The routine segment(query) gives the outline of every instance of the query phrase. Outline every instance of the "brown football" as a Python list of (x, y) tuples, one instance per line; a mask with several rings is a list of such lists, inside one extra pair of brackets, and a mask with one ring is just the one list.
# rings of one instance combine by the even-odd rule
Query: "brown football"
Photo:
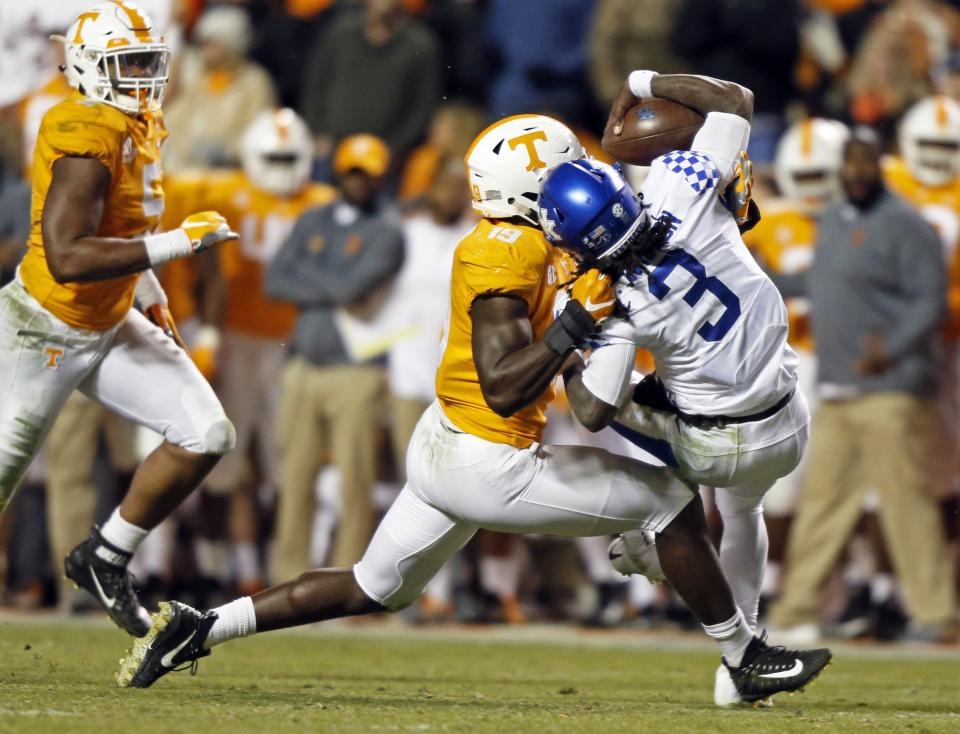
[(696, 133), (704, 121), (704, 117), (693, 109), (667, 99), (654, 98), (641, 101), (625, 113), (622, 132), (618, 137), (612, 133), (612, 123), (608, 121), (601, 143), (603, 150), (617, 160), (636, 165), (649, 165), (652, 160), (673, 150), (689, 149)]

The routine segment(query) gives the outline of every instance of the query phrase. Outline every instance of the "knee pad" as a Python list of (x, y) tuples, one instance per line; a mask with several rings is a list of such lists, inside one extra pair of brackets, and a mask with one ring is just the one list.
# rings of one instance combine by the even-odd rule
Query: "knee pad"
[(224, 415), (211, 423), (207, 428), (202, 438), (202, 447), (201, 452), (205, 454), (222, 455), (228, 453), (234, 449), (237, 440), (235, 427), (229, 419)]

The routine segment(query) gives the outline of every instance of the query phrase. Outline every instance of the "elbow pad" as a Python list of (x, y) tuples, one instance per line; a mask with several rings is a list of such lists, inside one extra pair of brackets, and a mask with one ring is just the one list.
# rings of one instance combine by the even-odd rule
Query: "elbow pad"
[(592, 335), (596, 333), (598, 325), (591, 314), (576, 299), (570, 299), (552, 324), (546, 330), (543, 341), (555, 353), (564, 357), (575, 349), (585, 347)]

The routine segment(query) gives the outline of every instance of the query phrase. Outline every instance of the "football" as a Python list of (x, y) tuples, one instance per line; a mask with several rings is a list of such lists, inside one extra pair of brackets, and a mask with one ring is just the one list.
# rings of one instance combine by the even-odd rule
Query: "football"
[(688, 149), (705, 118), (693, 109), (667, 99), (652, 98), (644, 100), (628, 110), (624, 117), (623, 129), (619, 137), (613, 134), (612, 121), (608, 121), (601, 143), (603, 150), (619, 161), (636, 165), (649, 165), (654, 158), (674, 150)]

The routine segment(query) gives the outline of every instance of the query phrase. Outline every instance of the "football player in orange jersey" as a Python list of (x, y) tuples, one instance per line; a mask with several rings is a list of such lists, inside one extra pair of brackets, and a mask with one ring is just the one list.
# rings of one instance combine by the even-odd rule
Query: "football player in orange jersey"
[(309, 182), (312, 159), (312, 138), (304, 121), (290, 108), (261, 113), (245, 132), (241, 146), (243, 171), (212, 178), (204, 194), (204, 207), (220, 210), (240, 235), (239, 241), (219, 248), (220, 262), (228, 291), (223, 333), (217, 356), (217, 391), (237, 430), (237, 447), (212, 471), (204, 486), (214, 493), (230, 493), (229, 527), (236, 585), (243, 594), (263, 588), (257, 553), (256, 468), (263, 486), (277, 487), (278, 450), (275, 433), (281, 374), (287, 355), (286, 343), (298, 314), (295, 306), (266, 297), (263, 284), (266, 268), (288, 236), (297, 218), (307, 209), (329, 203), (336, 194), (331, 186)]
[(948, 290), (948, 315), (944, 331), (946, 353), (942, 363), (940, 398), (937, 402), (941, 429), (936, 435), (935, 465), (932, 469), (936, 488), (941, 499), (949, 540), (956, 542), (960, 533), (959, 513), (960, 501), (960, 375), (960, 103), (946, 96), (933, 96), (920, 101), (908, 110), (899, 127), (900, 157), (884, 160), (884, 178), (890, 189), (912, 202), (940, 236), (949, 273)]
[[(764, 201), (764, 216), (754, 229), (743, 235), (744, 242), (771, 273), (777, 276), (791, 276), (803, 274), (811, 265), (816, 234), (816, 216), (824, 206), (839, 200), (842, 195), (839, 173), (842, 162), (842, 147), (849, 134), (846, 126), (837, 121), (820, 118), (811, 118), (792, 125), (778, 143), (773, 170), (781, 198)], [(763, 506), (769, 537), (769, 558), (764, 581), (764, 595), (776, 593), (781, 563), (785, 555), (787, 536), (805, 465), (803, 461), (790, 475), (778, 480), (764, 496)], [(789, 321), (789, 343), (797, 353), (799, 384), (813, 411), (816, 397), (816, 362), (808, 313), (809, 303), (807, 297), (785, 298)]]
[[(132, 3), (110, 0), (80, 15), (64, 37), (67, 79), (79, 92), (52, 107), (43, 118), (34, 154), (31, 229), (27, 251), (14, 281), (0, 292), (0, 337), (3, 345), (0, 374), (0, 507), (4, 507), (67, 398), (76, 389), (110, 409), (162, 434), (165, 440), (141, 465), (123, 502), (105, 523), (66, 557), (66, 575), (99, 599), (115, 622), (133, 635), (146, 634), (150, 617), (137, 600), (126, 565), (141, 541), (192, 490), (234, 442), (234, 430), (212, 390), (180, 347), (152, 267), (237, 237), (218, 213), (204, 212), (188, 217), (177, 230), (152, 235), (164, 206), (159, 149), (166, 134), (161, 109), (170, 51), (144, 14)], [(153, 321), (131, 307), (136, 299)]]
[[(419, 421), (408, 450), (407, 482), (355, 567), (309, 571), (286, 583), (202, 613), (179, 602), (163, 603), (148, 637), (135, 642), (116, 676), (121, 686), (146, 687), (175, 668), (208, 655), (211, 647), (231, 638), (344, 616), (402, 609), (417, 599), (430, 577), (482, 527), (513, 533), (534, 532), (563, 535), (598, 535), (641, 527), (660, 532), (656, 543), (668, 576), (738, 672), (738, 689), (744, 700), (756, 700), (781, 690), (792, 690), (816, 675), (829, 659), (829, 651), (818, 651), (786, 672), (797, 653), (767, 646), (750, 628), (734, 601), (706, 532), (702, 507), (695, 489), (668, 469), (654, 467), (589, 446), (541, 446), (547, 404), (553, 399), (552, 381), (559, 372), (578, 373), (583, 363), (574, 351), (587, 345), (599, 322), (614, 311), (616, 300), (610, 280), (592, 269), (574, 280), (564, 307), (553, 317), (558, 284), (569, 282), (573, 260), (548, 244), (541, 231), (538, 208), (539, 184), (550, 166), (583, 157), (583, 148), (569, 129), (544, 115), (520, 115), (497, 122), (478, 136), (466, 157), (474, 207), (484, 218), (458, 245), (454, 258), (445, 349), (436, 377), (438, 398)], [(666, 87), (695, 109), (733, 111), (746, 101), (740, 86), (699, 77), (671, 75)], [(631, 232), (631, 240), (665, 239), (666, 228), (652, 227)]]

